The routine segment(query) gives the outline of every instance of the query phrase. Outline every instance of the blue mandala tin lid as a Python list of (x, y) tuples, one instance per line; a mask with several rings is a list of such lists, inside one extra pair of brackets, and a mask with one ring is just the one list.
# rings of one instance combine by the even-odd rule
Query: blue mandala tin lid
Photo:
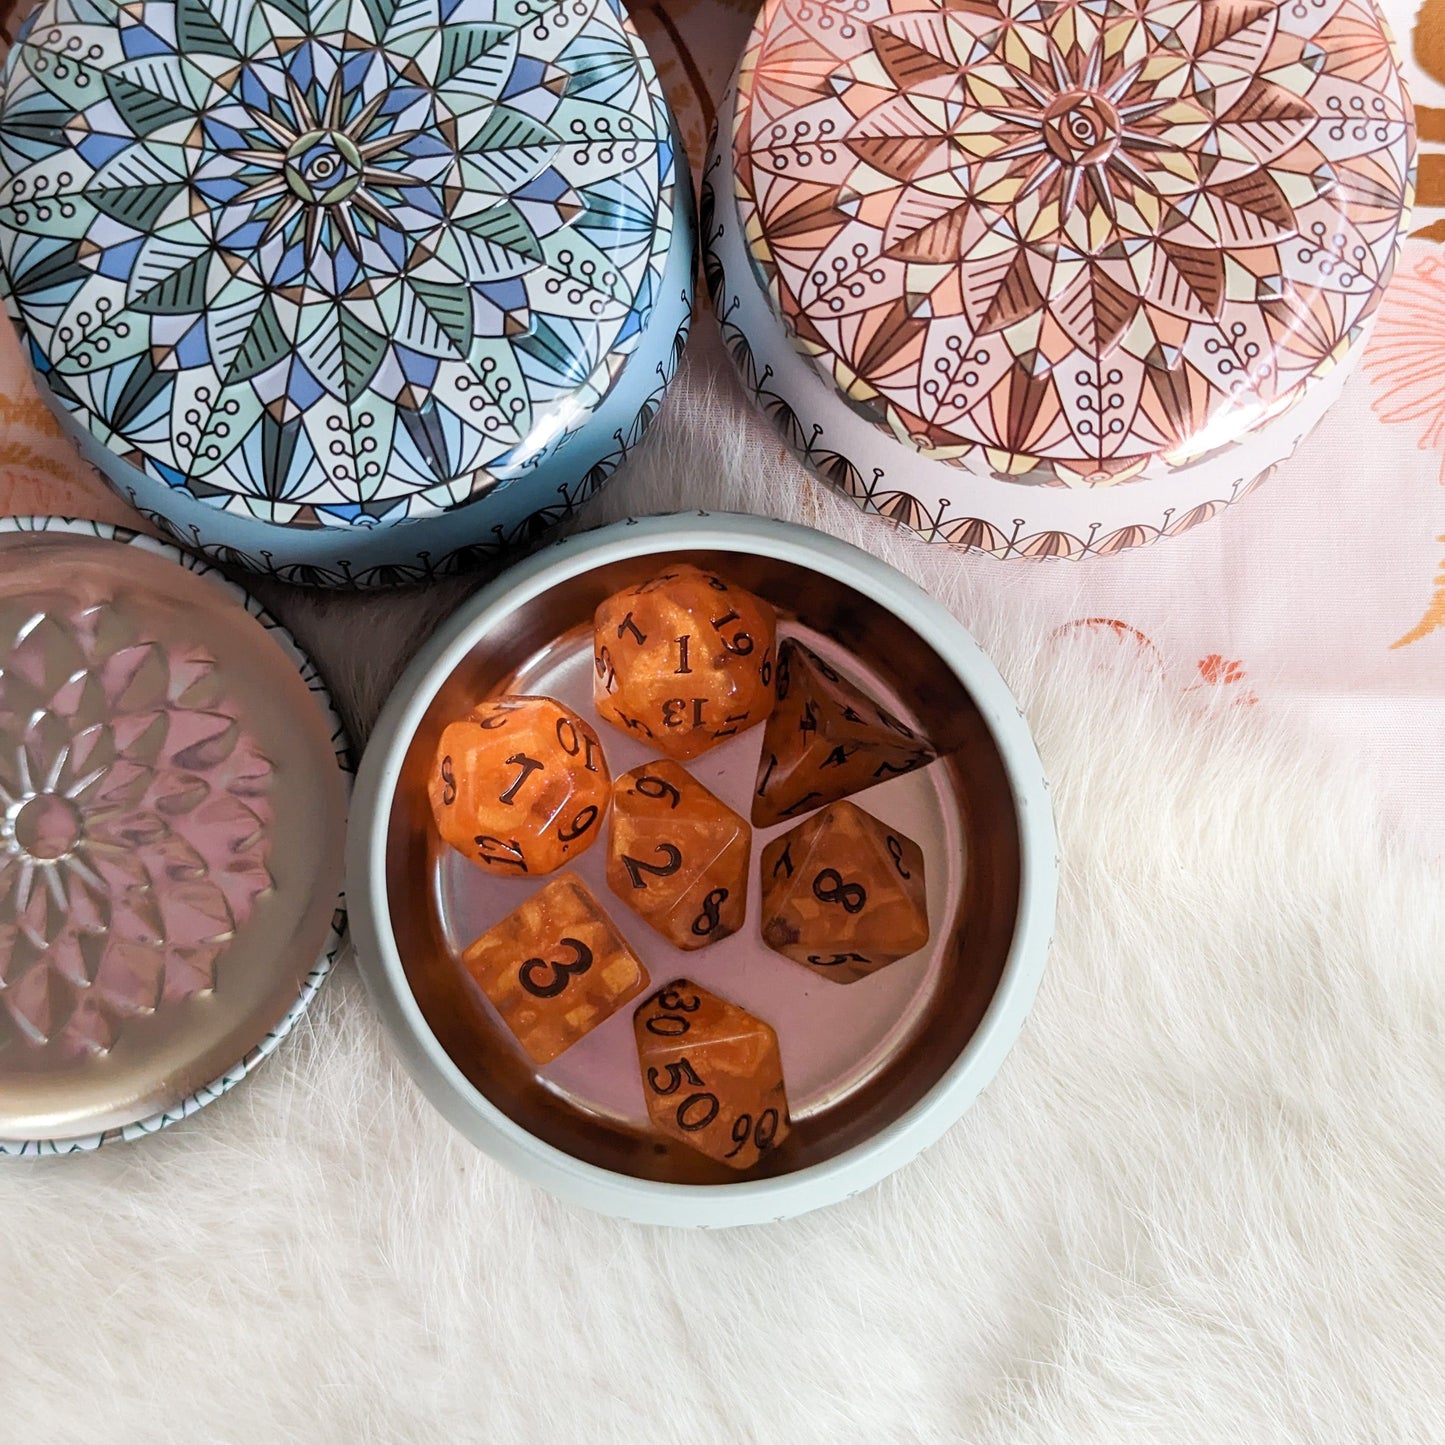
[(656, 299), (673, 223), (674, 153), (666, 108), (642, 48), (609, 0), (44, 0), (10, 54), (0, 111), (0, 262), (30, 358), (57, 402), (107, 454), (149, 479), (225, 514), (290, 527), (364, 527), (437, 515), (535, 467), (600, 404), (638, 343)]

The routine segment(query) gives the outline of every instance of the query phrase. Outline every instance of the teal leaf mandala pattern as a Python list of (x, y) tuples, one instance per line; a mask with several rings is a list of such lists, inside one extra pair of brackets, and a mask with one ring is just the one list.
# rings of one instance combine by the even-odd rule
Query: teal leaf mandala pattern
[(666, 112), (648, 58), (610, 0), (45, 0), (12, 52), (0, 112), (0, 257), (9, 285), (8, 305), (51, 392), (101, 443), (148, 475), (222, 510), (290, 526), (368, 526), (432, 514), (463, 503), (537, 465), (598, 405), (637, 344), (656, 296), (671, 239), (673, 149)]

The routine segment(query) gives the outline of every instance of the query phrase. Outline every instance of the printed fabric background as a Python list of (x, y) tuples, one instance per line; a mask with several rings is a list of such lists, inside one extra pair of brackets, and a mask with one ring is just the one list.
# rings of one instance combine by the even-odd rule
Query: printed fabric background
[[(1377, 784), (1381, 808), (1394, 828), (1439, 859), (1445, 852), (1445, 255), (1445, 0), (1390, 0), (1383, 6), (1400, 45), (1418, 109), (1421, 140), (1419, 201), (1410, 236), (1361, 365), (1336, 407), (1290, 462), (1236, 509), (1174, 540), (1110, 558), (1005, 562), (959, 552), (956, 564), (1030, 593), (1030, 605), (1062, 640), (1083, 632), (1144, 652), (1172, 685), (1202, 702), (1273, 709), (1322, 750), (1349, 757)], [(72, 451), (34, 391), (9, 328), (0, 328), (0, 513), (53, 512), (137, 524), (134, 518)], [(695, 169), (700, 171), (714, 112), (745, 39), (753, 8), (749, 0), (636, 0), (632, 13), (656, 58)], [(700, 324), (678, 387), (696, 389), (715, 384), (724, 365), (712, 326)], [(809, 511), (823, 527), (837, 502), (799, 470), (795, 484), (818, 494)], [(736, 388), (723, 385), (743, 427), (760, 427)], [(11, 37), (28, 1), (1, 12), (0, 32)]]

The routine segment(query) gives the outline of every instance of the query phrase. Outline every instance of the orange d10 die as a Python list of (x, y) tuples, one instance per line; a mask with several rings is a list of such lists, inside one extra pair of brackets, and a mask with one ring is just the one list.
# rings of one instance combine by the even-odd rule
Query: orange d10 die
[(936, 755), (931, 745), (844, 678), (825, 661), (796, 640), (788, 639), (780, 646), (776, 705), (765, 730), (751, 815), (754, 826), (768, 828), (930, 763)]
[(478, 705), (465, 719), (449, 724), (443, 732), (429, 782), (429, 800), (441, 837), (492, 875), (521, 877), (547, 874), (583, 853), (597, 838), (611, 798), (610, 776), (597, 734), (578, 714), (551, 698), (508, 695)]
[(680, 562), (640, 585), (610, 597), (595, 611), (594, 699), (598, 715), (670, 757), (685, 761), (764, 720), (773, 707), (775, 616), (768, 604), (711, 572)]
[(580, 879), (566, 872), (550, 882), (466, 949), (461, 961), (529, 1055), (541, 1065), (550, 1062), (648, 987), (647, 971)]
[(641, 766), (619, 778), (615, 784), (608, 844), (607, 881), (613, 892), (675, 946), (691, 951), (738, 932), (744, 922), (751, 843), (751, 826), (676, 763), (663, 760)]
[(852, 983), (925, 946), (929, 937), (923, 856), (915, 842), (848, 801), (837, 802), (772, 841), (762, 853), (763, 938), (770, 948), (836, 982)]
[(652, 1124), (661, 1132), (714, 1159), (740, 1170), (750, 1168), (788, 1136), (788, 1108), (777, 1038), (771, 1026), (741, 1008), (687, 980), (679, 978), (643, 1003), (633, 1016), (645, 1097)]

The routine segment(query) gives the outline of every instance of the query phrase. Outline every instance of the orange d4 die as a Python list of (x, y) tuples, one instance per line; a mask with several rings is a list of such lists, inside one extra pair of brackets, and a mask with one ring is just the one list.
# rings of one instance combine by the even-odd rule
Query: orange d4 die
[(565, 872), (547, 884), (469, 946), (463, 954), (462, 963), (529, 1055), (540, 1064), (547, 1064), (648, 987), (647, 971), (587, 888), (575, 874)]
[(618, 778), (614, 787), (607, 857), (607, 882), (614, 893), (675, 946), (688, 950), (701, 948), (737, 932), (744, 922), (751, 842), (751, 826), (676, 763), (658, 759)]
[(645, 1001), (633, 1014), (643, 1086), (651, 1122), (658, 1131), (737, 1170), (750, 1168), (785, 1139), (789, 1131), (788, 1107), (777, 1037), (771, 1026), (742, 1008), (685, 979), (678, 979)]
[(841, 800), (818, 812), (768, 844), (761, 855), (763, 939), (769, 947), (837, 983), (853, 983), (922, 948), (929, 939), (923, 855), (917, 844), (853, 803)]
[(751, 816), (754, 826), (768, 828), (930, 763), (936, 755), (932, 745), (839, 674), (832, 666), (794, 638), (781, 643), (776, 682), (778, 699), (765, 729)]
[(478, 705), (464, 718), (448, 725), (441, 736), (428, 786), (430, 804), (441, 837), (495, 877), (547, 875), (584, 852), (599, 836), (611, 796), (611, 779), (596, 731), (576, 713), (551, 698), (508, 695)]
[(775, 616), (770, 605), (712, 572), (679, 562), (639, 585), (612, 596), (597, 609), (594, 621), (594, 701), (600, 717), (672, 758), (685, 761), (764, 720), (774, 702)]

